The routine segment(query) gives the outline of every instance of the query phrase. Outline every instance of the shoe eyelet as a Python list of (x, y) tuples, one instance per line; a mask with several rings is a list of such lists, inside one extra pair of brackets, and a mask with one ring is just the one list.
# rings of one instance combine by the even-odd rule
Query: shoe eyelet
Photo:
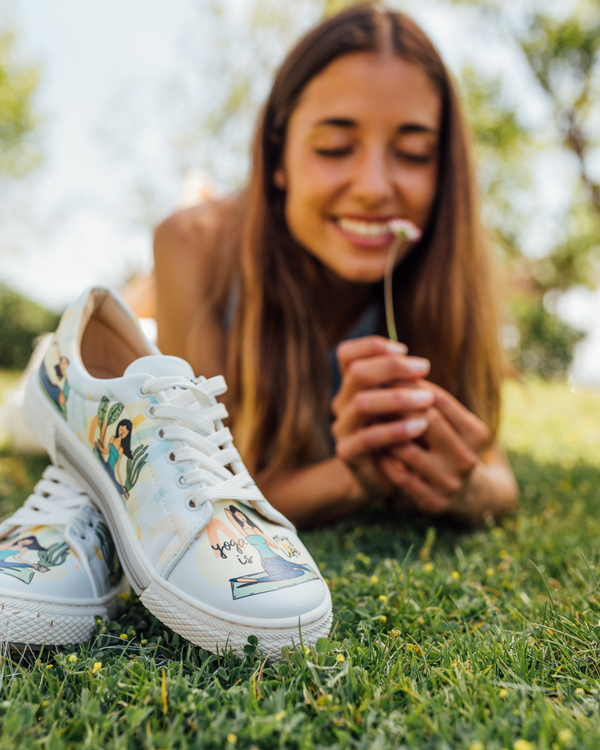
[(156, 405), (153, 404), (149, 405), (146, 411), (146, 415), (151, 419), (155, 419), (156, 418), (155, 413), (155, 406)]
[(186, 501), (186, 505), (188, 509), (193, 510), (197, 510), (198, 506), (194, 502), (193, 498), (188, 498)]
[(167, 439), (164, 434), (164, 429), (162, 428), (158, 428), (155, 433), (155, 438), (160, 441), (164, 441)]
[(174, 452), (169, 452), (171, 453), (166, 454), (166, 458), (167, 462), (171, 464), (175, 464), (176, 462), (175, 456)]
[(187, 488), (188, 484), (183, 475), (180, 475), (177, 479), (176, 481), (179, 487), (183, 488)]
[(142, 398), (146, 398), (148, 394), (144, 391), (143, 385), (142, 385), (138, 387), (137, 392), (138, 396)]

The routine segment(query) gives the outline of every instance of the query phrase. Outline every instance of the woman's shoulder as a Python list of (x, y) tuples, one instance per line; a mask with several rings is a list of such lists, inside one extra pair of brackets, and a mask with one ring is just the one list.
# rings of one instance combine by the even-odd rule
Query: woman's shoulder
[(219, 245), (219, 239), (230, 223), (234, 221), (240, 200), (239, 195), (234, 195), (218, 200), (208, 201), (200, 205), (177, 211), (159, 224), (155, 231), (155, 253), (160, 254), (164, 249), (173, 261), (173, 253), (182, 253), (189, 261), (191, 256), (196, 256), (198, 260), (205, 259), (207, 260), (215, 254)]

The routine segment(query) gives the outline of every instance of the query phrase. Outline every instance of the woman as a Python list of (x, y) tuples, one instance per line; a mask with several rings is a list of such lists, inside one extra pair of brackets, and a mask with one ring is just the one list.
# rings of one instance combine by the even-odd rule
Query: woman
[(100, 440), (97, 440), (95, 446), (102, 460), (105, 467), (115, 482), (116, 486), (127, 500), (129, 497), (129, 493), (121, 475), (121, 460), (124, 454), (127, 459), (132, 459), (131, 442), (132, 422), (128, 419), (123, 419), (118, 424), (114, 435), (110, 439), (106, 447)]
[(238, 584), (264, 583), (276, 581), (293, 579), (308, 574), (316, 577), (315, 572), (308, 566), (283, 558), (277, 553), (279, 549), (278, 545), (268, 538), (260, 528), (241, 510), (232, 504), (225, 512), (231, 524), (246, 541), (258, 554), (262, 567), (266, 574), (258, 578), (243, 576), (236, 579)]
[[(500, 358), (488, 261), (482, 239), (468, 139), (455, 89), (439, 55), (424, 33), (405, 15), (359, 5), (322, 23), (299, 42), (280, 68), (258, 126), (250, 181), (242, 194), (175, 214), (157, 228), (155, 239), (158, 340), (162, 352), (187, 358), (196, 371), (209, 377), (224, 372), (230, 385), (229, 409), (237, 445), (268, 499), (295, 522), (305, 524), (334, 518), (376, 498), (400, 500), (428, 513), (449, 512), (473, 524), (513, 509), (518, 495), (509, 466), (495, 442), (499, 409)], [(399, 255), (394, 275), (395, 318), (402, 345), (386, 340), (382, 311), (382, 282), (387, 254), (393, 239), (388, 222), (406, 218), (422, 229), (422, 239)]]

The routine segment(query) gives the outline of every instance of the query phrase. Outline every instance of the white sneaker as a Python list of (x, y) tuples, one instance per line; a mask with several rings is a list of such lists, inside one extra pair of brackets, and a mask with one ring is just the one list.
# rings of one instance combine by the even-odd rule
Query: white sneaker
[(50, 465), (23, 506), (0, 524), (0, 641), (30, 645), (78, 643), (89, 638), (96, 624), (96, 618), (112, 618), (117, 611), (123, 594), (130, 588), (121, 570), (110, 533), (101, 515), (81, 488), (63, 469)]
[(226, 390), (224, 378), (196, 379), (190, 365), (179, 358), (161, 355), (144, 337), (134, 317), (114, 293), (104, 288), (87, 290), (65, 313), (38, 374), (28, 385), (24, 407), (27, 422), (53, 458), (80, 479), (107, 519), (126, 575), (145, 606), (165, 624), (194, 643), (210, 651), (231, 647), (240, 654), (249, 635), (255, 635), (264, 654), (303, 641), (310, 644), (330, 632), (331, 600), (327, 586), (291, 523), (267, 502), (244, 467), (222, 420), (228, 412), (215, 398)]

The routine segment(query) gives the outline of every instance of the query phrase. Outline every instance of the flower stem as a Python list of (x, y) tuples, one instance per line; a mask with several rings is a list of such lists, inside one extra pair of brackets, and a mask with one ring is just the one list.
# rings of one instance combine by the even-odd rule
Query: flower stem
[(393, 301), (393, 274), (396, 258), (405, 238), (402, 234), (398, 233), (395, 237), (389, 249), (386, 261), (384, 276), (384, 295), (386, 323), (389, 340), (398, 341), (394, 312)]

